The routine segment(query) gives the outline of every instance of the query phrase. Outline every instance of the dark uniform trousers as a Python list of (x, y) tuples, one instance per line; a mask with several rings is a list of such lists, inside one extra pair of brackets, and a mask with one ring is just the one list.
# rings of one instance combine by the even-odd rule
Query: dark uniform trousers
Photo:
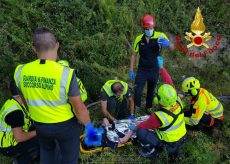
[(75, 117), (71, 119), (60, 123), (56, 123), (48, 124), (35, 122), (35, 126), (37, 133), (40, 145), (41, 160), (40, 158), (40, 160), (41, 164), (54, 164), (58, 163), (67, 164), (74, 164), (78, 163), (79, 149), (80, 147), (79, 124), (76, 118)]
[(0, 152), (5, 156), (14, 157), (16, 157), (17, 161), (18, 164), (28, 164), (34, 161), (39, 155), (39, 145), (37, 137), (35, 137), (27, 141), (19, 143), (15, 146), (13, 146), (6, 148), (0, 148)]
[(146, 82), (147, 82), (147, 89), (146, 104), (146, 108), (150, 108), (152, 107), (152, 103), (154, 94), (154, 91), (156, 87), (158, 80), (159, 75), (159, 71), (155, 71), (151, 69), (143, 69), (139, 68), (137, 72), (137, 75), (135, 79), (135, 106), (140, 107), (141, 105), (141, 99), (144, 87)]
[[(185, 136), (183, 137), (178, 141), (169, 143), (161, 140), (158, 138), (157, 134), (152, 131), (150, 131), (146, 129), (141, 128), (139, 129), (138, 129), (136, 133), (137, 133), (137, 137), (143, 146), (143, 148), (152, 149), (150, 148), (155, 148), (156, 151), (162, 151), (163, 149), (163, 147), (165, 147), (167, 152), (170, 154), (168, 155), (179, 155), (182, 146), (185, 142)], [(147, 145), (149, 146), (146, 146)]]
[(128, 118), (130, 112), (129, 111), (129, 107), (128, 98), (124, 95), (123, 99), (124, 100), (120, 101), (114, 96), (110, 97), (109, 98), (107, 101), (107, 106), (108, 112), (112, 114), (115, 118), (119, 120), (122, 119)]

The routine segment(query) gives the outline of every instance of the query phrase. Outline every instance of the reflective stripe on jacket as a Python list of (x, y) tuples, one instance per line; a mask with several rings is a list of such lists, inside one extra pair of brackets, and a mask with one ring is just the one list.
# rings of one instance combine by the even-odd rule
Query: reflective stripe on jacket
[(195, 102), (192, 102), (193, 107), (194, 111), (194, 112), (190, 118), (189, 117), (185, 117), (185, 120), (186, 124), (191, 125), (197, 125), (202, 117), (204, 113), (208, 113), (209, 114), (214, 118), (219, 118), (223, 117), (223, 107), (221, 103), (209, 92), (206, 90), (202, 88), (201, 88), (198, 94), (198, 96)]
[(68, 95), (70, 83), (73, 75), (74, 70), (67, 67), (62, 66), (54, 61), (48, 60), (41, 60), (39, 59), (32, 62), (28, 63), (24, 65), (20, 65), (16, 68), (14, 76), (16, 83), (18, 87), (21, 91), (28, 105), (30, 114), (32, 119), (37, 122), (46, 123), (55, 123), (62, 122), (68, 120), (74, 116), (74, 115), (71, 109), (71, 105), (68, 102)]
[(23, 109), (18, 102), (13, 99), (9, 99), (11, 100), (7, 100), (3, 106), (0, 111), (0, 122), (1, 120), (0, 127), (0, 147), (3, 148), (9, 147), (12, 146), (16, 146), (17, 144), (17, 142), (14, 137), (11, 126), (6, 123), (5, 120), (6, 116), (11, 113), (17, 110), (21, 110), (23, 112), (24, 116), (24, 123), (23, 130), (27, 133), (31, 125), (31, 122), (29, 118), (28, 112), (24, 110)]
[[(184, 119), (184, 115), (181, 111), (181, 104), (180, 106), (178, 102), (177, 103), (175, 106), (171, 107), (164, 107), (164, 108), (166, 111), (165, 112), (160, 110), (160, 111), (155, 112), (155, 113), (160, 120), (162, 124), (160, 128), (156, 130), (156, 132), (159, 138), (167, 142), (175, 142), (181, 139), (186, 133), (186, 129)], [(170, 111), (171, 113), (171, 114), (169, 113)]]

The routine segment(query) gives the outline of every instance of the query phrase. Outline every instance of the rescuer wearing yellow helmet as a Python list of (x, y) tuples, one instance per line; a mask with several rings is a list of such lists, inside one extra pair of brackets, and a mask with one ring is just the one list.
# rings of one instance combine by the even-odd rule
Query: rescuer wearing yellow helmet
[(158, 104), (159, 110), (151, 114), (149, 118), (145, 121), (139, 124), (135, 127), (130, 127), (130, 131), (124, 138), (120, 139), (120, 142), (123, 143), (127, 142), (130, 137), (135, 131), (137, 136), (141, 143), (142, 149), (138, 150), (139, 155), (146, 157), (151, 157), (155, 156), (156, 152), (162, 149), (165, 144), (166, 149), (170, 155), (177, 155), (183, 142), (186, 131), (184, 119), (184, 115), (182, 112), (182, 104), (178, 98), (176, 90), (172, 86), (168, 84), (164, 84), (159, 87), (155, 100)]
[(191, 107), (189, 111), (185, 112), (185, 119), (186, 125), (194, 126), (200, 124), (201, 123), (209, 127), (212, 127), (220, 125), (220, 124), (224, 118), (223, 115), (223, 107), (221, 103), (209, 92), (205, 89), (200, 87), (200, 83), (199, 80), (193, 77), (190, 77), (185, 79), (182, 83), (182, 91), (186, 94), (184, 95), (190, 97), (191, 101)]

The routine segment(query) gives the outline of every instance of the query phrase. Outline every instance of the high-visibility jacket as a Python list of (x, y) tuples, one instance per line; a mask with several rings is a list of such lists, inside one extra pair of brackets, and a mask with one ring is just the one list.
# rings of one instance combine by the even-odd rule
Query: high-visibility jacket
[(80, 90), (80, 94), (83, 102), (85, 102), (87, 99), (87, 92), (81, 80), (77, 77), (77, 82)]
[(120, 80), (109, 80), (103, 85), (102, 90), (104, 90), (109, 97), (114, 96), (114, 92), (113, 94), (111, 87), (114, 83), (119, 82), (123, 85), (124, 89), (122, 95), (125, 95), (128, 91), (128, 84), (127, 83)]
[(162, 32), (154, 31), (154, 35), (149, 38), (149, 42), (147, 43), (144, 33), (136, 37), (133, 47), (133, 50), (135, 53), (140, 55), (138, 67), (140, 69), (153, 69), (153, 70), (158, 72), (159, 70), (158, 64), (157, 61), (157, 56), (159, 55), (160, 47), (158, 42), (158, 38), (161, 36), (168, 40), (168, 37)]
[(181, 112), (182, 108), (182, 106), (180, 102), (178, 100), (175, 106), (171, 107), (165, 107), (154, 113), (158, 117), (162, 124), (160, 128), (155, 130), (155, 131), (159, 138), (160, 139), (167, 142), (175, 142), (179, 140), (186, 134), (186, 130), (184, 118), (184, 114)]
[(1, 139), (0, 146), (2, 148), (4, 148), (12, 146), (16, 146), (17, 144), (17, 142), (14, 137), (11, 126), (6, 123), (5, 120), (6, 116), (11, 113), (17, 110), (21, 110), (23, 112), (24, 116), (24, 123), (23, 130), (27, 133), (31, 125), (31, 122), (29, 118), (30, 118), (28, 112), (25, 110), (22, 109), (26, 107), (20, 105), (17, 101), (13, 99), (8, 99), (3, 106), (0, 111), (0, 122), (1, 120), (0, 129), (0, 141)]
[(223, 117), (223, 107), (221, 103), (210, 93), (206, 90), (202, 88), (199, 91), (198, 95), (196, 100), (191, 102), (192, 106), (192, 107), (194, 111), (191, 117), (185, 117), (185, 120), (186, 124), (193, 126), (193, 125), (197, 125), (202, 117), (204, 113), (209, 114), (214, 118), (217, 118), (222, 119)]
[(30, 114), (32, 119), (37, 122), (46, 123), (56, 123), (65, 121), (71, 119), (74, 115), (71, 109), (71, 105), (68, 102), (68, 95), (70, 83), (73, 75), (74, 70), (67, 67), (62, 66), (54, 61), (48, 60), (41, 60), (39, 59), (32, 62), (28, 63), (24, 65), (20, 65), (16, 68), (14, 76), (16, 83), (18, 87), (21, 91), (28, 105)]

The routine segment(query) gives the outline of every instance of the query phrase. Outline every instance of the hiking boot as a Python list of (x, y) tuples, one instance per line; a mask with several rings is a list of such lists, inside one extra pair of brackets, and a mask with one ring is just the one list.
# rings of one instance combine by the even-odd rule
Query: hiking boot
[(150, 148), (146, 148), (138, 149), (138, 154), (142, 157), (148, 158), (152, 158), (155, 157), (156, 153), (156, 151), (154, 147)]

